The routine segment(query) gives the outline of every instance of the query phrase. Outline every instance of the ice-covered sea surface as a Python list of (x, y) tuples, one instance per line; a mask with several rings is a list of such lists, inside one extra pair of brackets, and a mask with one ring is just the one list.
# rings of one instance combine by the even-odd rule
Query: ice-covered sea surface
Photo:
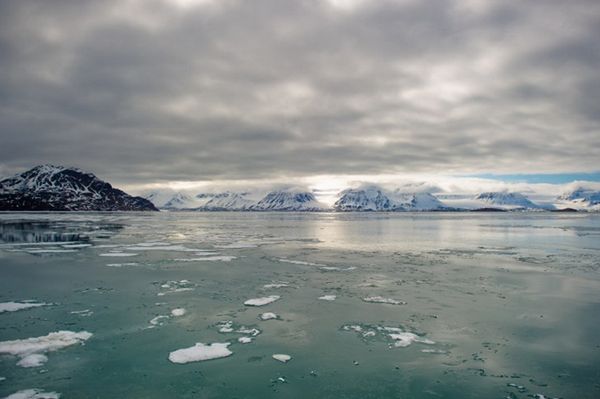
[[(44, 392), (64, 398), (599, 398), (600, 394), (600, 215), (539, 213), (401, 213), (387, 214), (303, 213), (56, 213), (0, 213), (0, 302), (12, 310), (0, 313), (0, 397), (43, 397)], [(250, 299), (280, 297), (259, 307), (243, 305)], [(274, 359), (284, 353), (292, 359), (284, 363)], [(175, 362), (173, 353), (186, 355), (185, 361)], [(260, 318), (266, 313), (274, 313), (276, 318)]]

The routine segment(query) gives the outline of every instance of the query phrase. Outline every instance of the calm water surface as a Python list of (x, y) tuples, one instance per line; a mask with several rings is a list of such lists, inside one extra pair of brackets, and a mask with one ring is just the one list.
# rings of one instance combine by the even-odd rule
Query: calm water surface
[[(599, 398), (600, 390), (600, 215), (532, 213), (490, 214), (441, 213), (399, 214), (197, 213), (175, 212), (155, 214), (42, 214), (0, 213), (0, 303), (33, 300), (49, 305), (0, 314), (0, 344), (65, 331), (93, 333), (86, 342), (43, 353), (49, 360), (38, 367), (18, 367), (23, 355), (0, 354), (0, 398), (27, 389), (60, 393), (62, 398), (543, 398)], [(199, 343), (229, 343), (230, 357), (177, 365), (169, 361), (169, 353)], [(281, 299), (262, 307), (244, 306), (247, 299), (278, 295)], [(272, 354), (288, 354), (293, 358), (286, 364), (273, 359)], [(279, 319), (261, 321), (262, 312), (275, 312)], [(186, 309), (182, 317), (170, 314), (176, 308)], [(237, 342), (243, 336), (252, 337), (250, 344)]]

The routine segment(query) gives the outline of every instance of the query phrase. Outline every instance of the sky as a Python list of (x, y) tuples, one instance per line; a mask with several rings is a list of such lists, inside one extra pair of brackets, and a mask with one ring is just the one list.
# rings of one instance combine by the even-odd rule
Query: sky
[(10, 175), (43, 163), (77, 166), (131, 191), (160, 187), (191, 189), (231, 185), (302, 184), (329, 192), (361, 180), (402, 184), (420, 182), (449, 188), (471, 184), (478, 187), (530, 183), (543, 191), (546, 184), (569, 184), (570, 180), (600, 181), (600, 2), (596, 0), (408, 0), (386, 1), (346, 0), (122, 0), (118, 1), (8, 0), (0, 3), (0, 176)]

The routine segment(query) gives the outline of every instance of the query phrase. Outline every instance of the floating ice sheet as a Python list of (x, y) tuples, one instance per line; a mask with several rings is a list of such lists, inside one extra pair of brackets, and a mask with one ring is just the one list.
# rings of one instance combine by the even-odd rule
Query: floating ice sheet
[(264, 321), (278, 318), (278, 315), (272, 312), (265, 312), (260, 315), (260, 319)]
[(26, 309), (50, 305), (51, 304), (41, 302), (29, 301), (21, 301), (19, 302), (8, 302), (0, 303), (0, 313), (7, 312), (13, 312)]
[(274, 354), (272, 355), (273, 359), (274, 359), (281, 362), (286, 363), (291, 360), (291, 356), (286, 354)]
[(381, 296), (369, 296), (361, 299), (365, 302), (376, 303), (378, 303), (396, 305), (404, 305), (407, 303), (405, 302), (390, 298), (386, 298)]
[[(50, 333), (45, 336), (16, 340), (6, 341), (0, 342), (0, 354), (8, 354), (21, 357), (21, 361), (31, 355), (44, 353), (58, 350), (70, 346), (83, 343), (93, 335), (86, 331), (77, 332), (67, 331), (59, 331)], [(26, 364), (32, 360), (31, 358)]]
[(25, 390), (22, 390), (12, 394), (3, 399), (59, 399), (61, 395), (55, 392), (44, 392), (40, 390), (36, 389), (29, 389)]
[(191, 362), (203, 361), (227, 357), (233, 354), (228, 348), (231, 343), (213, 343), (209, 344), (197, 343), (194, 346), (187, 348), (177, 350), (170, 353), (168, 358), (172, 363), (183, 364)]
[(280, 299), (280, 295), (270, 295), (270, 296), (258, 298), (249, 299), (244, 302), (244, 305), (249, 306), (264, 306), (268, 304), (272, 303)]
[(318, 298), (319, 300), (330, 301), (335, 301), (337, 297), (336, 295), (324, 295)]

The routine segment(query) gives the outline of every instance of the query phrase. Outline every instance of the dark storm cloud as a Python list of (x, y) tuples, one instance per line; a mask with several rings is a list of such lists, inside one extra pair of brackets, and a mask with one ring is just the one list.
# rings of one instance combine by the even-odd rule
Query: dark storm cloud
[(600, 4), (596, 1), (418, 1), (283, 1), (279, 0), (235, 1), (164, 0), (144, 1), (19, 1), (0, 3), (0, 169), (7, 174), (44, 162), (75, 165), (125, 184), (173, 180), (239, 179), (324, 174), (539, 172), (596, 170), (600, 144)]

